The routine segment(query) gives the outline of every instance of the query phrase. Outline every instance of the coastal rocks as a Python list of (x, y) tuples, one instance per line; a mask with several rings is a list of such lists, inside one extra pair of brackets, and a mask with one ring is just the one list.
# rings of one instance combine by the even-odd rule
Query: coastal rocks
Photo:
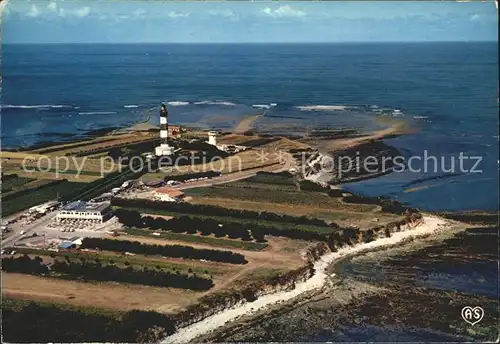
[[(203, 338), (202, 342), (255, 342), (260, 341), (287, 342), (311, 342), (392, 341), (396, 342), (415, 341), (437, 342), (478, 341), (495, 341), (498, 336), (498, 326), (496, 316), (498, 312), (496, 263), (498, 256), (498, 245), (497, 228), (475, 228), (462, 232), (460, 224), (454, 223), (457, 227), (450, 232), (441, 232), (432, 238), (418, 239), (411, 243), (405, 239), (399, 242), (403, 245), (389, 250), (373, 250), (364, 254), (348, 257), (332, 267), (338, 276), (334, 287), (324, 289), (320, 295), (303, 297), (301, 302), (296, 301), (270, 309), (268, 313), (221, 329)], [(489, 316), (472, 328), (459, 316), (463, 305), (481, 305)], [(388, 229), (395, 230), (421, 231), (414, 227), (420, 223), (420, 229), (428, 224), (428, 217), (423, 225), (421, 215), (411, 215), (406, 220), (394, 222)], [(433, 277), (436, 270), (443, 275), (456, 275), (452, 281), (421, 279), (425, 276)], [(488, 283), (472, 277), (480, 273)], [(456, 284), (456, 279), (462, 276), (466, 284)], [(403, 234), (392, 232), (399, 236)]]
[[(397, 233), (390, 237), (357, 245), (346, 244), (336, 251), (331, 253), (326, 254), (313, 264), (309, 261), (310, 269), (303, 268), (301, 271), (311, 273), (311, 277), (303, 282), (299, 283), (296, 282), (295, 288), (289, 291), (284, 291), (272, 293), (258, 298), (254, 302), (243, 303), (236, 307), (228, 308), (197, 323), (178, 330), (175, 334), (166, 338), (161, 343), (172, 343), (192, 341), (198, 337), (216, 330), (231, 321), (239, 319), (244, 315), (252, 315), (259, 311), (284, 302), (296, 303), (301, 301), (296, 297), (306, 295), (328, 289), (330, 285), (335, 288), (328, 276), (327, 270), (330, 264), (337, 260), (364, 252), (373, 251), (403, 243), (409, 238), (426, 236), (447, 226), (448, 222), (434, 216), (426, 215), (424, 219), (418, 227), (404, 233)], [(410, 214), (404, 226), (413, 226), (415, 221), (421, 214)], [(357, 232), (354, 231), (348, 231), (349, 235)], [(355, 236), (350, 239), (356, 240)], [(289, 276), (296, 276), (294, 273)]]
[(281, 275), (271, 277), (267, 281), (259, 283), (255, 283), (242, 290), (234, 290), (212, 294), (201, 298), (199, 303), (190, 307), (174, 317), (176, 328), (181, 328), (200, 321), (217, 313), (235, 306), (254, 301), (260, 297), (274, 293), (294, 290), (297, 284), (308, 280), (315, 275), (315, 269), (314, 264), (324, 259), (325, 255), (347, 246), (352, 246), (358, 243), (372, 241), (377, 237), (385, 236), (386, 231), (390, 232), (409, 229), (413, 228), (422, 222), (422, 215), (419, 213), (413, 213), (407, 216), (403, 220), (391, 223), (386, 226), (366, 231), (361, 231), (356, 228), (346, 228), (338, 231), (329, 237), (327, 243), (320, 243), (309, 248), (305, 253), (307, 262), (304, 266)]
[(309, 152), (296, 156), (297, 162), (301, 169), (305, 179), (321, 184), (336, 184), (355, 181), (379, 176), (391, 172), (394, 165), (393, 161), (395, 157), (401, 156), (399, 150), (380, 141), (373, 140), (356, 146), (334, 151), (334, 152), (323, 153), (319, 151)]
[(181, 328), (202, 320), (221, 311), (247, 302), (251, 302), (262, 296), (282, 291), (289, 291), (295, 289), (296, 283), (303, 282), (309, 279), (315, 272), (313, 264), (329, 251), (328, 246), (324, 243), (320, 243), (306, 250), (305, 256), (308, 260), (304, 266), (281, 275), (271, 277), (267, 281), (259, 283), (255, 283), (241, 290), (233, 290), (211, 294), (201, 298), (198, 303), (189, 307), (184, 311), (177, 314), (173, 317), (175, 322), (176, 328)]

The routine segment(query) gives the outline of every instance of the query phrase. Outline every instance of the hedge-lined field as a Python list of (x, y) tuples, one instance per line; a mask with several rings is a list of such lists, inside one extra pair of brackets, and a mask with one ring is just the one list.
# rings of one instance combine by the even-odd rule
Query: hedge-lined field
[(319, 227), (336, 228), (335, 224), (328, 224), (323, 220), (315, 218), (311, 218), (304, 216), (295, 216), (278, 214), (265, 211), (258, 212), (254, 211), (231, 209), (218, 206), (193, 204), (182, 202), (180, 203), (153, 201), (141, 199), (131, 199), (113, 198), (112, 205), (126, 208), (155, 209), (180, 214), (189, 214), (225, 217), (230, 217), (240, 219), (260, 220), (273, 222), (292, 223), (295, 225), (309, 225)]
[[(82, 263), (93, 262), (97, 262), (103, 265), (116, 265), (122, 267), (132, 266), (133, 268), (142, 269), (145, 267), (149, 268), (166, 270), (171, 272), (184, 274), (191, 273), (196, 273), (197, 275), (206, 277), (223, 273), (223, 269), (210, 266), (198, 266), (188, 262), (178, 262), (168, 261), (158, 257), (155, 259), (141, 255), (124, 255), (123, 253), (109, 252), (99, 252), (67, 250), (62, 250), (57, 252), (53, 251), (28, 248), (16, 247), (15, 250), (19, 254), (27, 254), (31, 256), (41, 256), (46, 261), (51, 261), (48, 259), (59, 260), (64, 259), (65, 261)], [(11, 251), (15, 248), (6, 248)]]
[(213, 285), (212, 279), (191, 275), (174, 273), (160, 269), (149, 269), (145, 267), (142, 269), (135, 269), (130, 266), (122, 268), (112, 264), (103, 265), (97, 261), (87, 261), (79, 263), (69, 260), (64, 261), (56, 260), (49, 266), (44, 263), (41, 257), (30, 258), (29, 256), (25, 255), (16, 258), (12, 257), (2, 259), (2, 270), (6, 272), (29, 274), (89, 281), (107, 281), (157, 286), (196, 290), (201, 291), (210, 289)]
[(152, 231), (147, 229), (125, 228), (125, 233), (136, 236), (140, 236), (170, 240), (204, 244), (216, 247), (224, 247), (255, 251), (260, 251), (264, 249), (268, 246), (266, 243), (249, 242), (219, 238), (217, 238), (187, 234), (161, 231), (158, 235), (153, 235)]
[(204, 249), (199, 249), (188, 246), (178, 245), (154, 245), (144, 244), (137, 241), (116, 240), (103, 238), (84, 238), (82, 242), (81, 248), (97, 249), (118, 252), (127, 252), (140, 254), (159, 255), (166, 257), (203, 260), (236, 264), (246, 264), (247, 262), (244, 256), (240, 254), (227, 251)]
[(193, 216), (181, 216), (168, 220), (159, 217), (143, 216), (138, 211), (120, 208), (115, 211), (115, 213), (121, 223), (128, 227), (141, 228), (145, 228), (153, 230), (170, 230), (172, 234), (183, 233), (191, 234), (194, 238), (199, 237), (194, 235), (199, 233), (204, 236), (214, 234), (217, 238), (228, 237), (232, 239), (241, 239), (247, 242), (254, 240), (261, 243), (266, 241), (265, 235), (280, 236), (295, 239), (308, 240), (325, 241), (327, 234), (296, 228), (283, 228), (255, 223), (243, 223), (239, 221), (218, 220), (207, 218), (201, 218)]
[(7, 216), (24, 210), (36, 205), (53, 200), (56, 200), (58, 196), (62, 199), (72, 197), (87, 187), (87, 183), (70, 182), (66, 180), (56, 180), (34, 189), (27, 189), (14, 195), (10, 194), (8, 198), (2, 198), (2, 215)]

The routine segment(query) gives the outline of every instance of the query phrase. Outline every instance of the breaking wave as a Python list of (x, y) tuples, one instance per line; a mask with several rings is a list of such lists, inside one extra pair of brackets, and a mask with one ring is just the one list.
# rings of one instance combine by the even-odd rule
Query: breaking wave
[(137, 108), (140, 106), (136, 105), (124, 105), (124, 108)]
[(237, 105), (231, 102), (223, 101), (197, 101), (199, 102), (194, 102), (195, 105), (221, 105), (230, 106), (234, 106)]
[(117, 112), (109, 111), (98, 111), (96, 112), (80, 112), (77, 114), (82, 115), (100, 115), (113, 114), (117, 114)]
[(345, 110), (347, 106), (339, 105), (311, 105), (309, 106), (297, 106), (296, 108), (302, 111), (326, 111)]
[(72, 106), (68, 105), (52, 105), (48, 104), (50, 105), (0, 105), (0, 108), (5, 109), (3, 108), (22, 109), (46, 109), (55, 108), (53, 109), (60, 108), (72, 108)]
[(171, 101), (167, 102), (168, 105), (173, 106), (185, 106), (190, 104), (189, 102), (181, 101)]
[(277, 103), (272, 103), (268, 104), (255, 104), (251, 106), (255, 108), (266, 109), (270, 109), (272, 107), (277, 106)]

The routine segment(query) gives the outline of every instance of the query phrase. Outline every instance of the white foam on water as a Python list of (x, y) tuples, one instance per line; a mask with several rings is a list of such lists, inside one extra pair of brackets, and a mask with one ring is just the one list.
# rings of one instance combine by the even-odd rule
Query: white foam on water
[(194, 102), (195, 105), (218, 105), (231, 106), (235, 106), (236, 104), (231, 102), (225, 101), (197, 101), (199, 102)]
[(426, 119), (429, 117), (427, 116), (413, 116), (413, 118), (418, 119)]
[(80, 112), (77, 114), (82, 115), (100, 115), (113, 114), (117, 114), (117, 112), (107, 111), (97, 111), (95, 112)]
[(189, 102), (183, 101), (171, 101), (167, 102), (168, 105), (173, 106), (185, 106), (190, 104)]
[(296, 108), (302, 111), (328, 111), (341, 110), (345, 110), (347, 106), (341, 105), (311, 105), (309, 106), (297, 106)]
[(124, 105), (124, 108), (137, 108), (140, 106), (136, 105)]
[(245, 302), (221, 311), (198, 322), (179, 329), (177, 332), (161, 341), (161, 343), (187, 343), (199, 336), (210, 332), (244, 315), (252, 314), (271, 305), (289, 300), (296, 297), (305, 292), (315, 290), (323, 287), (328, 280), (327, 270), (331, 263), (346, 256), (359, 252), (373, 249), (379, 247), (394, 245), (407, 238), (422, 236), (433, 232), (446, 226), (448, 222), (435, 216), (425, 215), (422, 222), (411, 230), (392, 233), (391, 237), (378, 239), (368, 243), (362, 243), (355, 246), (348, 246), (340, 249), (336, 252), (329, 253), (320, 258), (314, 265), (315, 272), (313, 276), (304, 282), (300, 282), (295, 285), (295, 289), (288, 291), (280, 291), (275, 293), (264, 295), (252, 302)]
[(36, 109), (40, 108), (41, 109), (60, 108), (70, 108), (73, 106), (65, 105), (54, 105), (50, 104), (48, 105), (1, 105), (0, 108), (10, 108), (17, 109), (15, 108), (22, 109)]
[(271, 105), (261, 104), (255, 104), (251, 106), (255, 108), (266, 109), (270, 109)]

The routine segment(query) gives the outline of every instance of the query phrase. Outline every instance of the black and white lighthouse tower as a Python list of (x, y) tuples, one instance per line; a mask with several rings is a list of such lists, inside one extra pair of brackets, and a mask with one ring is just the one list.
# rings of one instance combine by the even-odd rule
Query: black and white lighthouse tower
[(157, 156), (167, 156), (173, 154), (173, 147), (170, 147), (168, 143), (168, 112), (165, 104), (162, 103), (160, 113), (160, 146), (155, 148), (155, 152)]

